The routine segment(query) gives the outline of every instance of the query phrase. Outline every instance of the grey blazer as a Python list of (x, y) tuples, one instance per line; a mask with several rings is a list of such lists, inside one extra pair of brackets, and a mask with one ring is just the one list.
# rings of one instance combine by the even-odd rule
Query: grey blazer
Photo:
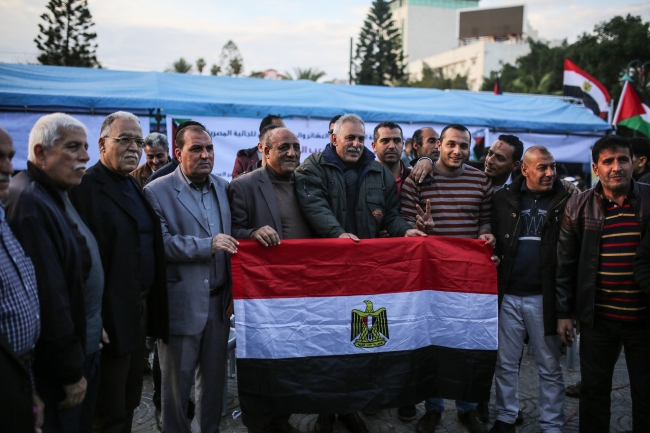
[[(207, 322), (209, 302), (209, 288), (210, 268), (212, 264), (212, 237), (202, 212), (185, 181), (180, 166), (173, 173), (156, 179), (145, 186), (143, 192), (161, 221), (167, 271), (167, 281), (169, 304), (170, 335), (194, 335), (202, 332)], [(220, 215), (225, 234), (231, 234), (231, 217), (227, 194), (228, 182), (210, 173), (215, 186)], [(228, 255), (228, 271), (227, 286), (223, 293), (224, 314), (231, 297), (230, 261)]]
[(274, 189), (266, 169), (262, 167), (235, 179), (231, 182), (228, 193), (232, 215), (232, 224), (233, 236), (237, 239), (249, 239), (252, 232), (266, 225), (271, 226), (283, 240), (281, 214)]

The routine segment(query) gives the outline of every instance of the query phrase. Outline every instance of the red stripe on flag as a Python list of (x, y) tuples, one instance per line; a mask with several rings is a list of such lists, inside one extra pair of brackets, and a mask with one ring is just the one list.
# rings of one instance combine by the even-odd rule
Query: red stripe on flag
[(476, 294), (497, 294), (496, 268), (490, 259), (493, 251), (481, 240), (440, 237), (387, 238), (383, 239), (363, 239), (357, 243), (347, 239), (317, 239), (283, 240), (280, 246), (263, 247), (256, 241), (248, 240), (240, 241), (237, 254), (231, 255), (233, 286), (234, 299), (288, 298), (343, 296), (384, 294), (430, 290)]
[(625, 120), (636, 116), (640, 116), (646, 113), (641, 101), (633, 87), (626, 81), (619, 101), (619, 105), (615, 114), (613, 124), (617, 124)]

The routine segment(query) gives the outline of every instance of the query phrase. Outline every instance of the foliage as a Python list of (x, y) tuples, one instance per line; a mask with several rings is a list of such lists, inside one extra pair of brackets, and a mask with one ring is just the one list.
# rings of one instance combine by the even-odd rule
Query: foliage
[(305, 68), (307, 69), (294, 68), (294, 75), (288, 72), (284, 72), (288, 79), (295, 80), (306, 80), (317, 81), (327, 73), (320, 71), (316, 68)]
[(356, 48), (356, 54), (355, 58), (359, 63), (356, 68), (354, 81), (358, 84), (382, 85), (390, 85), (405, 79), (406, 75), (405, 70), (404, 56), (401, 45), (401, 37), (392, 17), (388, 2), (384, 0), (375, 0), (361, 30)]
[(236, 44), (230, 39), (223, 47), (220, 56), (220, 66), (221, 68), (227, 76), (240, 76), (243, 72), (243, 60)]
[(422, 67), (422, 75), (421, 79), (402, 82), (400, 85), (407, 87), (432, 88), (441, 89), (457, 89), (468, 90), (467, 77), (469, 76), (457, 74), (454, 78), (449, 78), (445, 77), (442, 68), (431, 68), (427, 63), (423, 62)]
[(102, 68), (96, 56), (97, 44), (93, 42), (98, 37), (96, 33), (89, 31), (94, 24), (88, 6), (87, 0), (50, 0), (46, 7), (49, 13), (44, 13), (39, 17), (46, 23), (38, 25), (39, 33), (34, 40), (38, 49), (41, 53), (37, 58), (40, 63), (46, 65), (89, 67)]
[(221, 71), (221, 67), (216, 64), (211, 65), (210, 74), (214, 76), (218, 75)]
[(206, 65), (204, 58), (198, 58), (195, 63), (199, 74), (202, 74), (202, 72)]
[(187, 73), (191, 72), (193, 66), (182, 57), (172, 63), (164, 72)]
[[(563, 94), (563, 79), (564, 57), (568, 58), (603, 84), (608, 90), (613, 98), (617, 99), (620, 95), (622, 88), (621, 78), (629, 62), (633, 60), (650, 61), (650, 22), (643, 23), (640, 16), (627, 15), (626, 17), (616, 16), (607, 22), (602, 22), (596, 25), (592, 34), (583, 33), (574, 44), (568, 44), (566, 40), (559, 46), (550, 48), (547, 44), (537, 41), (530, 41), (531, 51), (528, 55), (518, 58), (515, 65), (505, 64), (500, 75), (501, 84), (503, 92), (514, 92), (556, 94)], [(482, 90), (492, 90), (496, 76), (494, 72), (484, 79)]]

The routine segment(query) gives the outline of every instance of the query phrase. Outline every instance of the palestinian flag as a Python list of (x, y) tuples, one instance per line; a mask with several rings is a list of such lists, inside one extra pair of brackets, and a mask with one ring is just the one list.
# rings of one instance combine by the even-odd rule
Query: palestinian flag
[(627, 80), (624, 85), (620, 99), (612, 124), (615, 125), (621, 125), (631, 129), (639, 131), (647, 137), (650, 137), (650, 107), (644, 103), (642, 101), (634, 88)]
[(244, 412), (309, 413), (338, 413), (415, 404), (430, 396), (470, 401), (486, 401), (489, 397), (497, 351), (497, 292), (496, 269), (490, 258), (492, 251), (479, 240), (436, 237), (418, 238), (363, 239), (358, 243), (345, 239), (320, 239), (286, 240), (276, 247), (265, 248), (254, 241), (241, 241), (237, 253), (232, 256), (233, 293), (235, 301), (239, 398)]
[(564, 96), (568, 96), (582, 99), (584, 105), (588, 108), (596, 115), (603, 119), (607, 119), (607, 114), (609, 110), (608, 104), (611, 98), (606, 88), (594, 78), (568, 59), (565, 59), (564, 66)]

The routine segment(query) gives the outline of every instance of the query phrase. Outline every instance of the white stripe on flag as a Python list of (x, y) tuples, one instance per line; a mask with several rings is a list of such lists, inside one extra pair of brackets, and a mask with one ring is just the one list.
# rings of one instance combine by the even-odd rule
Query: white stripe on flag
[[(497, 350), (497, 295), (492, 295), (434, 291), (426, 291), (372, 295), (331, 297), (257, 299), (235, 300), (235, 312), (237, 335), (237, 357), (242, 358), (255, 358), (270, 359), (357, 354), (411, 350), (433, 345), (462, 349)], [(367, 348), (358, 347), (350, 340), (352, 327), (352, 309), (366, 311), (365, 299), (372, 302), (374, 311), (386, 308), (389, 339), (382, 335), (386, 342), (379, 347)]]
[(601, 90), (596, 84), (582, 75), (574, 71), (568, 70), (564, 70), (564, 86), (572, 86), (580, 88), (583, 92), (590, 95), (598, 105), (601, 112), (609, 111), (609, 109), (606, 95)]

